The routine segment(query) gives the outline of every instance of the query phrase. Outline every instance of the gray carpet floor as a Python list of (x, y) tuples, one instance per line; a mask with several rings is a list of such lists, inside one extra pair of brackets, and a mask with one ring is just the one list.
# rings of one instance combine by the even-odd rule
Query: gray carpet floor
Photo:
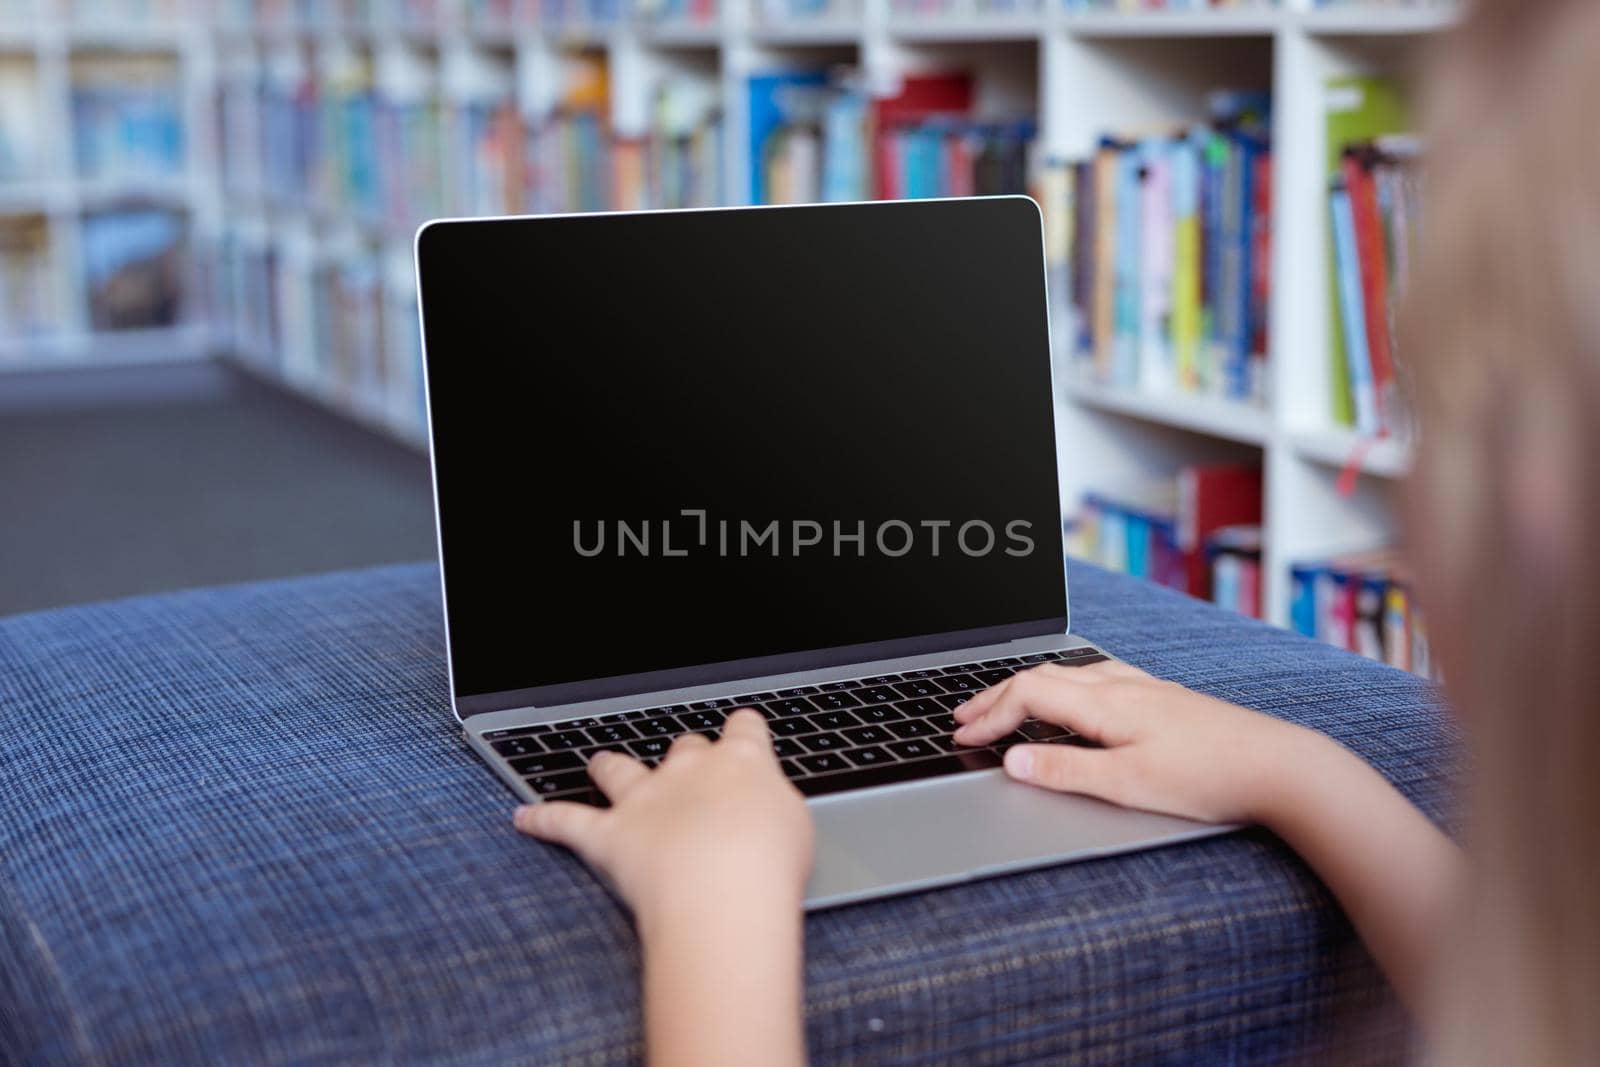
[(0, 615), (142, 593), (427, 558), (435, 552), (431, 493), (425, 456), (217, 363), (182, 366), (10, 374), (0, 378)]

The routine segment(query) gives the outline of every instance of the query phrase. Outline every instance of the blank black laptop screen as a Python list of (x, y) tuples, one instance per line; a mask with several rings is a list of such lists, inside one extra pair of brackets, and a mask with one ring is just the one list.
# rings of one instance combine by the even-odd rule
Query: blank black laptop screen
[(1039, 214), (1027, 199), (988, 200), (435, 223), (419, 235), (418, 256), (453, 683), (461, 712), (609, 696), (844, 661), (868, 651), (889, 655), (1063, 631), (1066, 612)]

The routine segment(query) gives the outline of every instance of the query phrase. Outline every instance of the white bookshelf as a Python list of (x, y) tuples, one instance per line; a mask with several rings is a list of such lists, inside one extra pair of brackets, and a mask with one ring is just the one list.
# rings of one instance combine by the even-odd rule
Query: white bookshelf
[[(0, 0), (0, 61), (24, 57), (34, 68), (40, 149), (31, 174), (20, 180), (0, 180), (0, 221), (42, 217), (46, 228), (46, 281), (53, 315), (46, 328), (22, 331), (0, 322), (0, 374), (95, 363), (144, 363), (204, 357), (211, 352), (204, 310), (197, 300), (187, 300), (178, 321), (171, 326), (97, 330), (92, 325), (86, 294), (83, 231), (86, 217), (98, 211), (127, 207), (173, 208), (187, 219), (190, 250), (199, 246), (218, 209), (207, 167), (211, 39), (204, 22), (193, 18), (152, 17), (139, 0), (124, 5), (71, 3), (66, 0)], [(185, 139), (184, 166), (177, 175), (152, 177), (135, 174), (87, 175), (76, 154), (72, 105), (75, 65), (119, 58), (144, 57), (171, 64), (176, 72)]]
[[(1265, 469), (1265, 611), (1274, 622), (1287, 622), (1290, 563), (1390, 540), (1396, 529), (1396, 482), (1409, 466), (1409, 449), (1398, 441), (1364, 442), (1331, 421), (1323, 85), (1331, 75), (1371, 71), (1404, 75), (1453, 16), (1449, 4), (1351, 3), (1319, 8), (1309, 0), (1203, 10), (1069, 10), (1047, 1), (1031, 9), (984, 11), (975, 4), (927, 14), (884, 0), (863, 0), (805, 18), (773, 18), (760, 0), (723, 0), (715, 17), (541, 22), (535, 0), (517, 0), (508, 20), (475, 23), (466, 0), (440, 0), (436, 20), (417, 21), (403, 0), (369, 0), (370, 21), (298, 20), (297, 13), (342, 10), (333, 0), (218, 0), (200, 7), (208, 16), (129, 30), (52, 20), (0, 28), (0, 51), (22, 49), (37, 58), (53, 124), (65, 125), (67, 65), (74, 49), (104, 45), (168, 49), (182, 57), (189, 89), (192, 173), (155, 194), (191, 204), (198, 230), (249, 254), (211, 272), (218, 287), (254, 284), (242, 262), (271, 253), (271, 299), (300, 332), (275, 338), (261, 322), (224, 319), (209, 337), (189, 337), (197, 350), (214, 340), (258, 372), (415, 444), (425, 440), (418, 406), (410, 249), (414, 220), (376, 219), (326, 204), (296, 205), (259, 181), (265, 162), (251, 156), (248, 108), (217, 123), (211, 109), (225, 91), (303, 64), (323, 70), (340, 54), (372, 61), (402, 50), (434, 72), (428, 90), (448, 105), (505, 75), (524, 121), (548, 118), (576, 52), (603, 54), (610, 76), (609, 124), (622, 137), (645, 132), (653, 88), (662, 79), (697, 78), (721, 99), (725, 201), (741, 203), (748, 189), (746, 79), (754, 73), (821, 63), (854, 66), (869, 89), (888, 92), (905, 72), (938, 67), (972, 70), (982, 112), (1037, 115), (1040, 157), (1083, 158), (1103, 132), (1136, 132), (1205, 118), (1205, 93), (1218, 87), (1273, 91), (1274, 214), (1267, 399), (1261, 406), (1207, 396), (1129, 392), (1078, 379), (1064, 328), (1056, 331), (1062, 494), (1074, 507), (1088, 488), (1109, 489), (1170, 474), (1189, 461), (1254, 460)], [(380, 382), (332, 387), (313, 356), (318, 342), (303, 312), (321, 278), (363, 262), (374, 265), (387, 371)], [(39, 182), (0, 190), (0, 213), (34, 205), (51, 216), (65, 305), (77, 270), (71, 225), (89, 200), (118, 193), (77, 183), (68, 149)], [(82, 358), (101, 346), (86, 330), (79, 301), (57, 346)], [(225, 156), (237, 180), (219, 180)]]

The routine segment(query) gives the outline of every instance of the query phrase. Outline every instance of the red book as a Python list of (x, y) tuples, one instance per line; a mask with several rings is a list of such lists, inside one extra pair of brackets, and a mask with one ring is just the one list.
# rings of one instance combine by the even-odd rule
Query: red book
[(873, 182), (873, 195), (879, 199), (894, 199), (895, 161), (892, 157), (892, 135), (896, 128), (920, 122), (936, 116), (957, 116), (966, 114), (972, 106), (972, 78), (967, 73), (909, 74), (904, 77), (899, 93), (879, 99), (872, 104)]
[(1272, 154), (1261, 151), (1254, 156), (1252, 223), (1253, 227), (1251, 260), (1252, 266), (1251, 291), (1251, 356), (1264, 361), (1268, 350), (1268, 329), (1270, 296), (1272, 229)]
[(1202, 599), (1211, 598), (1211, 568), (1204, 549), (1207, 540), (1214, 531), (1226, 526), (1259, 525), (1262, 521), (1262, 472), (1259, 466), (1234, 464), (1211, 464), (1185, 467), (1178, 474), (1178, 548), (1184, 556), (1188, 577), (1187, 592)]
[(1395, 378), (1390, 342), (1388, 300), (1389, 287), (1386, 254), (1370, 153), (1346, 152), (1342, 164), (1352, 208), (1374, 390), (1377, 396), (1380, 428), (1385, 432), (1392, 428), (1392, 400), (1395, 389)]

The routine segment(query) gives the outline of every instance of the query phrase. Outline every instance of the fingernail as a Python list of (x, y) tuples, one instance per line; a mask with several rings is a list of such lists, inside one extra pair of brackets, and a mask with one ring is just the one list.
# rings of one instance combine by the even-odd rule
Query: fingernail
[(1034, 762), (1032, 753), (1026, 747), (1017, 747), (1007, 752), (1004, 758), (1005, 769), (1011, 776), (1020, 780), (1028, 780), (1032, 775)]
[(523, 805), (516, 808), (513, 813), (513, 823), (519, 829), (529, 829), (535, 820), (537, 808), (533, 805)]

